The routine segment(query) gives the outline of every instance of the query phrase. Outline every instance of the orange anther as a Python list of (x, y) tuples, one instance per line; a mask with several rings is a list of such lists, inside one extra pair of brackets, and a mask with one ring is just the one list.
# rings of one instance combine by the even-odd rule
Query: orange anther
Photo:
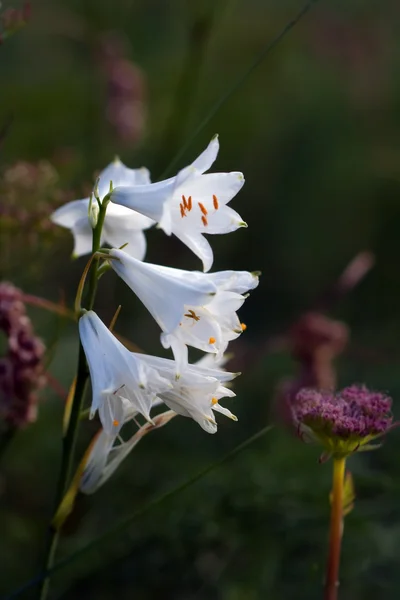
[(212, 405), (214, 405), (218, 403), (218, 399), (214, 397), (213, 397), (211, 401), (212, 403)]
[(184, 209), (187, 209), (188, 208), (188, 204), (185, 196), (183, 194), (182, 197), (183, 205)]
[(209, 344), (214, 344), (216, 341), (217, 340), (213, 337), (210, 337), (209, 340)]
[(213, 203), (215, 210), (218, 210), (219, 206), (218, 200), (216, 196), (217, 195), (213, 195)]
[(202, 221), (205, 227), (206, 225), (207, 227), (208, 223), (207, 218), (204, 216), (202, 216)]
[(185, 209), (183, 205), (182, 204), (181, 202), (180, 204), (180, 208), (181, 216), (182, 218), (186, 216)]
[(187, 207), (188, 211), (191, 211), (192, 207), (192, 198), (190, 195), (187, 200)]
[(206, 216), (208, 213), (207, 209), (205, 207), (202, 203), (198, 202), (198, 204), (202, 213)]
[(113, 422), (113, 426), (117, 427), (119, 425), (119, 421), (118, 420), (114, 420)]
[(247, 325), (245, 323), (241, 323), (241, 327), (242, 331), (245, 331), (247, 329)]
[(188, 309), (188, 313), (185, 313), (184, 316), (188, 318), (192, 318), (196, 322), (200, 320), (200, 318), (192, 309)]

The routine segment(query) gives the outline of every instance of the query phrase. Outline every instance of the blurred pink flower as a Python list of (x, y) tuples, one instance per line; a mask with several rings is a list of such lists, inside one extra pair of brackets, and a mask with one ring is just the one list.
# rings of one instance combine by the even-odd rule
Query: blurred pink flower
[(38, 400), (37, 391), (43, 387), (45, 380), (43, 360), (45, 348), (41, 340), (34, 334), (31, 322), (26, 313), (22, 292), (10, 283), (2, 282), (0, 286), (0, 328), (5, 335), (7, 347), (5, 355), (0, 358), (0, 414), (8, 425), (15, 427), (21, 427), (35, 420), (37, 415), (37, 406)]

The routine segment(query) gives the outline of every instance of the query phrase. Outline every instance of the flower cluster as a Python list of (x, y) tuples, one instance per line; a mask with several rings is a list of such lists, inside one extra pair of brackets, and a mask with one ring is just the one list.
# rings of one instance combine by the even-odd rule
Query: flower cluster
[[(80, 338), (87, 358), (92, 384), (91, 418), (98, 412), (104, 430), (95, 439), (87, 458), (81, 481), (81, 490), (89, 494), (105, 481), (120, 462), (146, 433), (163, 425), (177, 414), (191, 418), (210, 434), (217, 431), (216, 412), (236, 421), (236, 417), (219, 403), (221, 398), (236, 396), (226, 384), (237, 375), (223, 370), (224, 353), (230, 341), (238, 338), (247, 327), (238, 319), (237, 312), (245, 300), (247, 293), (258, 285), (258, 274), (245, 271), (224, 271), (209, 273), (213, 260), (212, 248), (203, 235), (228, 233), (246, 225), (238, 213), (226, 206), (244, 184), (243, 174), (237, 172), (205, 174), (217, 157), (219, 146), (217, 135), (202, 154), (189, 166), (170, 179), (152, 184), (147, 169), (130, 169), (116, 159), (99, 175), (92, 197), (67, 203), (52, 214), (52, 221), (71, 230), (74, 237), (74, 255), (82, 255), (92, 251), (92, 230), (98, 228), (98, 214), (106, 209), (100, 234), (102, 244), (112, 246), (106, 256), (111, 267), (126, 283), (146, 307), (161, 329), (161, 342), (164, 348), (171, 348), (175, 360), (130, 352), (110, 331), (93, 310), (84, 311), (79, 321)], [(205, 272), (190, 271), (144, 262), (146, 243), (143, 231), (155, 223), (169, 235), (174, 234), (200, 258)], [(128, 421), (136, 420), (141, 415), (147, 422), (126, 442), (121, 436), (121, 430)], [(207, 353), (198, 363), (191, 364), (189, 360), (189, 346)], [(170, 410), (152, 418), (153, 407), (166, 405)]]
[(336, 393), (303, 388), (297, 395), (293, 407), (294, 416), (298, 424), (300, 432), (307, 435), (323, 444), (329, 455), (344, 456), (360, 450), (370, 449), (369, 443), (387, 432), (393, 425), (393, 420), (391, 412), (392, 399), (381, 392), (369, 391), (366, 387), (353, 385)]
[(4, 333), (7, 340), (7, 353), (0, 358), (0, 413), (6, 423), (13, 427), (20, 427), (36, 419), (38, 397), (36, 392), (43, 386), (45, 381), (43, 367), (44, 346), (39, 338), (34, 335), (30, 320), (26, 314), (21, 292), (10, 283), (2, 282), (0, 286), (0, 328)]

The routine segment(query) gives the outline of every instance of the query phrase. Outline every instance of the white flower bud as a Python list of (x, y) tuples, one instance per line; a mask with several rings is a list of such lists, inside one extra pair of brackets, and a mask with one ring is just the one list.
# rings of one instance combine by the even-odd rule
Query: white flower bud
[(90, 224), (93, 230), (94, 229), (95, 229), (97, 225), (99, 213), (99, 206), (97, 202), (98, 201), (94, 202), (90, 201), (89, 206), (88, 216)]

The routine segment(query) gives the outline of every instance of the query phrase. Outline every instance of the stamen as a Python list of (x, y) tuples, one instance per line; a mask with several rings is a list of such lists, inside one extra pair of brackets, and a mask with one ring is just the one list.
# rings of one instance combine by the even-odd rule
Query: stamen
[(217, 340), (213, 337), (210, 337), (209, 340), (209, 344), (214, 344), (216, 341)]
[(198, 204), (202, 213), (206, 216), (208, 213), (207, 209), (205, 207), (202, 203), (198, 202)]
[(182, 197), (183, 205), (184, 209), (187, 209), (188, 208), (188, 204), (185, 196), (183, 194)]
[(117, 427), (119, 425), (119, 421), (118, 420), (114, 420), (113, 422), (113, 426)]
[(123, 384), (113, 392), (113, 395), (116, 395), (121, 389), (125, 387), (125, 384)]
[(245, 331), (247, 329), (247, 325), (245, 323), (241, 323), (241, 327), (242, 331)]
[(212, 401), (212, 405), (214, 405), (218, 403), (218, 399), (214, 397), (213, 396), (211, 403)]
[(216, 196), (217, 195), (213, 195), (213, 203), (215, 210), (218, 210), (219, 206), (218, 200)]
[(181, 216), (182, 218), (186, 216), (185, 209), (185, 208), (181, 202), (180, 204), (180, 208)]
[(191, 211), (192, 209), (192, 198), (190, 195), (187, 200), (187, 207), (188, 211)]
[(202, 216), (202, 221), (204, 226), (207, 226), (208, 224), (207, 218), (204, 216)]
[(188, 318), (192, 318), (193, 320), (198, 321), (200, 320), (200, 317), (191, 309), (188, 310), (188, 313), (184, 314), (184, 316)]

